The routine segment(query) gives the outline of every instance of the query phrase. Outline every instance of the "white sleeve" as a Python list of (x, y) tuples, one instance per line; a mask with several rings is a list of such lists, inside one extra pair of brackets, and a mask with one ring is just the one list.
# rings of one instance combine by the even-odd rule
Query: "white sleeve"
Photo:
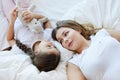
[(81, 54), (75, 54), (72, 59), (71, 58), (68, 62), (72, 63), (79, 67), (80, 65), (81, 58)]
[(48, 41), (52, 40), (51, 34), (53, 29), (49, 28), (48, 28), (44, 30), (44, 34), (43, 39), (48, 40)]
[(102, 29), (98, 31), (95, 36), (100, 36), (98, 37), (102, 36), (100, 37), (106, 36), (110, 36), (110, 34), (104, 29)]

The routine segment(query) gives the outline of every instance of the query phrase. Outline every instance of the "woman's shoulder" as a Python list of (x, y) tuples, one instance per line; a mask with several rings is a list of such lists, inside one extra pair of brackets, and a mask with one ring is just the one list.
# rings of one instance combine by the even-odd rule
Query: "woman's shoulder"
[(107, 31), (107, 30), (103, 28), (104, 29), (99, 30), (96, 34), (95, 36), (102, 36), (100, 35), (104, 36), (102, 35), (106, 36), (110, 35)]
[(110, 36), (110, 35), (107, 31), (107, 30), (103, 28), (104, 29), (99, 30), (96, 34), (91, 36), (91, 40), (98, 38), (98, 39), (102, 38), (106, 36)]

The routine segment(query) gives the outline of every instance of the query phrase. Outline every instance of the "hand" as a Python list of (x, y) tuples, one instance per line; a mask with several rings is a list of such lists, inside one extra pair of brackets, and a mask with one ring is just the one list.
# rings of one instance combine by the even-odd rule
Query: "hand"
[(26, 10), (22, 12), (22, 15), (23, 19), (26, 23), (31, 22), (31, 21), (34, 17), (34, 14), (30, 11)]
[(45, 22), (43, 27), (45, 28), (43, 29), (51, 28), (51, 24), (49, 20), (46, 22)]
[(18, 10), (16, 6), (15, 8), (10, 11), (10, 22), (13, 23), (14, 23), (18, 15)]

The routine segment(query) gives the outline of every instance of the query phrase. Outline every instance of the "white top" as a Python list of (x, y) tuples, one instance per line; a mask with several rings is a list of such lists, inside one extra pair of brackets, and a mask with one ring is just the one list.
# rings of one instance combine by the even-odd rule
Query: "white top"
[(52, 29), (50, 28), (45, 29), (43, 33), (34, 33), (29, 30), (28, 29), (27, 27), (23, 26), (23, 25), (19, 19), (17, 17), (17, 19), (14, 26), (15, 38), (16, 39), (20, 40), (22, 43), (27, 45), (27, 46), (32, 48), (33, 43), (39, 40), (43, 40), (43, 39), (47, 40), (51, 40), (52, 39), (51, 36)]
[(120, 74), (119, 76), (120, 72), (120, 44), (116, 39), (112, 38), (106, 30), (103, 29), (98, 32), (97, 33), (96, 35), (91, 37), (91, 44), (89, 48), (85, 50), (80, 54), (74, 56), (69, 62), (70, 62), (78, 66), (81, 70), (87, 79), (88, 80), (120, 80)]

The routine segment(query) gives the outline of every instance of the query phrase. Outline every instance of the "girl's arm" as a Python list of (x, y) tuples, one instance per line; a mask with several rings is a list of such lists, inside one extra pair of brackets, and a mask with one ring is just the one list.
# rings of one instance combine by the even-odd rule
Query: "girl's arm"
[(22, 16), (25, 21), (25, 22), (29, 22), (34, 18), (38, 19), (42, 19), (44, 16), (37, 13), (34, 13), (28, 10), (26, 10), (22, 12)]
[(108, 29), (107, 30), (111, 36), (115, 38), (120, 42), (120, 31), (116, 30)]
[(67, 68), (67, 74), (68, 80), (87, 80), (83, 74), (82, 73), (80, 69), (80, 68), (75, 65), (71, 63), (68, 63)]
[[(34, 18), (40, 19), (46, 17), (42, 15), (41, 15), (38, 13), (33, 13)], [(49, 20), (47, 20), (44, 24), (44, 28), (46, 29), (47, 28), (51, 28), (51, 24)]]
[[(26, 22), (30, 22), (33, 18), (40, 19), (44, 18), (45, 16), (42, 15), (38, 13), (34, 13), (30, 11), (26, 10), (22, 12), (22, 16), (25, 21)], [(51, 28), (51, 25), (49, 20), (45, 22), (44, 25), (45, 30), (47, 28)]]
[(8, 29), (7, 34), (7, 39), (10, 46), (11, 46), (15, 43), (14, 36), (14, 24), (17, 17), (18, 11), (17, 12), (17, 7), (14, 8), (14, 9), (10, 11), (10, 20)]
[(9, 26), (7, 33), (7, 40), (10, 46), (11, 46), (15, 43), (14, 36), (14, 24), (12, 23), (10, 23)]

